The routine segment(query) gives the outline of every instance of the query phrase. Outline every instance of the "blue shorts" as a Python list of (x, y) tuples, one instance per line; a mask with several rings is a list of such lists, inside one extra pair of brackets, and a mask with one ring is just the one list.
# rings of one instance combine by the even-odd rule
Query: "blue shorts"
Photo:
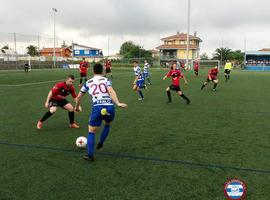
[(143, 79), (141, 80), (137, 80), (136, 85), (136, 86), (140, 88), (144, 88), (144, 80)]
[[(114, 120), (115, 114), (115, 107), (112, 105), (101, 105), (99, 106), (93, 106), (91, 116), (90, 114), (89, 121), (89, 125), (92, 126), (101, 126), (103, 120), (108, 123), (112, 122)], [(106, 107), (107, 113), (106, 115), (102, 115), (101, 112), (101, 110)]]
[(145, 78), (149, 77), (149, 73), (144, 73), (144, 78)]

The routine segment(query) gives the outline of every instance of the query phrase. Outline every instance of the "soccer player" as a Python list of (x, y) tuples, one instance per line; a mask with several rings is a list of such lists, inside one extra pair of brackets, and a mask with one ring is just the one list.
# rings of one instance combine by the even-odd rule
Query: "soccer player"
[(144, 80), (148, 79), (147, 80), (149, 85), (151, 85), (150, 76), (150, 72), (149, 71), (150, 65), (146, 59), (144, 62), (144, 67), (143, 72)]
[(224, 68), (224, 73), (226, 81), (227, 82), (230, 78), (230, 72), (232, 67), (232, 63), (228, 60), (227, 61)]
[(110, 74), (111, 80), (113, 78), (111, 68), (112, 68), (112, 64), (110, 60), (106, 60), (105, 63), (105, 77), (109, 76)]
[(172, 85), (171, 85), (167, 88), (166, 89), (167, 94), (168, 98), (169, 99), (167, 103), (172, 103), (171, 94), (170, 90), (176, 91), (180, 97), (181, 97), (186, 100), (186, 103), (189, 104), (190, 104), (191, 101), (184, 95), (180, 88), (180, 78), (183, 78), (185, 82), (186, 85), (187, 83), (187, 81), (185, 77), (181, 72), (181, 71), (176, 69), (177, 65), (175, 62), (172, 66), (172, 68), (163, 78), (164, 81), (167, 78), (171, 77), (172, 81)]
[(43, 122), (44, 122), (56, 112), (58, 107), (60, 107), (68, 111), (68, 113), (70, 124), (70, 128), (79, 128), (79, 127), (74, 121), (74, 109), (72, 105), (66, 100), (66, 97), (70, 94), (71, 94), (76, 103), (76, 96), (77, 98), (73, 84), (75, 79), (73, 75), (69, 75), (66, 79), (66, 81), (57, 83), (49, 92), (45, 103), (45, 107), (49, 109), (49, 111), (45, 113), (43, 117), (38, 121), (37, 125), (37, 129), (42, 129)]
[(87, 91), (92, 98), (93, 104), (88, 127), (87, 148), (87, 154), (83, 158), (88, 161), (94, 161), (94, 157), (95, 135), (97, 130), (101, 125), (103, 120), (106, 121), (101, 134), (99, 142), (96, 148), (101, 149), (109, 133), (110, 129), (110, 123), (114, 120), (115, 114), (115, 109), (114, 104), (121, 108), (125, 108), (128, 107), (127, 104), (119, 102), (117, 95), (112, 86), (112, 83), (106, 78), (102, 76), (103, 72), (103, 66), (98, 63), (93, 66), (94, 77), (88, 80), (81, 89), (78, 95), (75, 110), (79, 111), (80, 102), (82, 98)]
[(200, 63), (199, 65), (199, 60), (195, 60), (194, 65), (194, 72), (197, 77), (198, 75), (199, 67)]
[(218, 72), (218, 68), (216, 65), (214, 68), (210, 69), (208, 75), (207, 79), (203, 84), (201, 88), (202, 91), (204, 87), (211, 81), (214, 83), (213, 91), (216, 91), (216, 89), (218, 82), (217, 76)]
[(79, 87), (83, 86), (82, 85), (82, 81), (83, 77), (86, 83), (87, 79), (87, 73), (89, 65), (88, 62), (85, 61), (85, 59), (84, 57), (82, 63), (81, 61), (79, 66), (80, 76), (80, 82)]
[(26, 62), (24, 66), (25, 72), (29, 72), (29, 64), (27, 63)]
[(139, 62), (135, 61), (133, 63), (133, 71), (134, 69), (135, 78), (133, 83), (134, 87), (133, 85), (133, 90), (138, 92), (139, 96), (138, 100), (141, 101), (144, 99), (144, 96), (141, 90), (141, 89), (145, 88), (144, 79), (142, 74), (141, 71), (140, 66), (139, 68), (138, 63)]

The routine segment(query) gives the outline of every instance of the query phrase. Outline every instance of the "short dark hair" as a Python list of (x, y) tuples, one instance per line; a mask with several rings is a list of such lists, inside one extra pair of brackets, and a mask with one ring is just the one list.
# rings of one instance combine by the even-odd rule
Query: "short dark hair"
[(137, 63), (138, 65), (138, 61), (137, 60), (133, 60), (133, 63)]
[(103, 72), (103, 65), (99, 63), (96, 63), (93, 68), (94, 74), (102, 74)]
[(71, 74), (67, 76), (67, 80), (69, 78), (73, 80), (75, 80), (75, 79), (74, 75), (71, 75)]

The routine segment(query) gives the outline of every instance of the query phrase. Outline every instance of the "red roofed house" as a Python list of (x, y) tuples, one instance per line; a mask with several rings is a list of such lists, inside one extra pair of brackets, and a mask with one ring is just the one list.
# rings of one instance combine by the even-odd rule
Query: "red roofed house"
[[(180, 60), (184, 60), (186, 59), (187, 39), (187, 34), (177, 32), (177, 34), (168, 37), (162, 38), (163, 44), (157, 47), (158, 50), (159, 48), (160, 53), (160, 57), (161, 61)], [(197, 34), (195, 31), (194, 35), (189, 35), (189, 59), (197, 59), (199, 56), (200, 46), (200, 42), (202, 42), (202, 41), (198, 36), (197, 38)]]
[[(58, 57), (63, 57), (67, 58), (72, 57), (72, 50), (68, 48), (55, 48), (55, 56)], [(40, 51), (41, 56), (48, 57), (52, 57), (54, 52), (54, 48), (42, 48)]]

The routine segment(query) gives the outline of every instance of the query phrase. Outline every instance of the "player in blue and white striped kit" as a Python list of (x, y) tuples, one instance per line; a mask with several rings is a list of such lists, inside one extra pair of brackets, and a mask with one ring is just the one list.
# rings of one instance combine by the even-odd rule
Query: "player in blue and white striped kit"
[(137, 61), (134, 61), (133, 64), (133, 68), (135, 76), (135, 78), (133, 83), (134, 87), (133, 85), (133, 90), (138, 92), (139, 96), (138, 100), (140, 100), (140, 101), (144, 99), (144, 96), (141, 90), (141, 89), (146, 87), (145, 86), (143, 75), (139, 66), (138, 65)]
[(103, 72), (103, 67), (100, 63), (96, 63), (93, 68), (94, 73), (94, 77), (88, 80), (81, 89), (78, 95), (76, 104), (75, 111), (79, 111), (80, 102), (83, 96), (87, 91), (92, 98), (92, 111), (89, 120), (87, 143), (87, 155), (84, 156), (84, 159), (90, 161), (94, 161), (94, 156), (95, 136), (98, 126), (99, 128), (104, 120), (105, 124), (101, 134), (99, 142), (97, 146), (97, 150), (103, 147), (103, 144), (107, 137), (109, 133), (110, 129), (110, 123), (114, 120), (115, 114), (115, 108), (114, 104), (121, 108), (125, 108), (128, 106), (124, 103), (120, 103), (116, 93), (112, 87), (112, 83), (106, 78), (102, 76)]
[(144, 65), (143, 74), (145, 82), (147, 78), (147, 80), (148, 84), (151, 85), (150, 76), (150, 72), (149, 71), (150, 65), (147, 61), (146, 59), (144, 62), (145, 63)]

